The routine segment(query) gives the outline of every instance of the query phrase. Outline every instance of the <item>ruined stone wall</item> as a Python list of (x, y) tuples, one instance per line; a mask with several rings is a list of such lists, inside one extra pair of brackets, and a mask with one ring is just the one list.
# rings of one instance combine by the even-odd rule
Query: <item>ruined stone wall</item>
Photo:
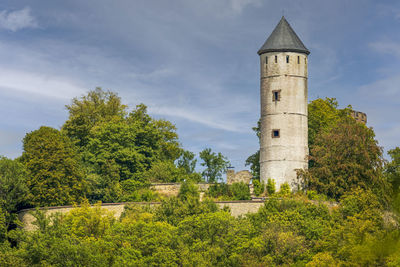
[(239, 182), (243, 182), (246, 184), (250, 184), (250, 182), (253, 176), (252, 175), (248, 170), (243, 170), (236, 173), (235, 172), (235, 171), (231, 169), (227, 171), (227, 184), (237, 183)]
[[(180, 183), (159, 183), (157, 184), (153, 184), (149, 187), (153, 190), (162, 195), (170, 197), (173, 196), (177, 196), (179, 192), (181, 185)], [(199, 190), (200, 194), (201, 194), (206, 191), (207, 191), (211, 184), (205, 183), (199, 183), (197, 184), (196, 184)]]
[[(230, 208), (231, 214), (236, 217), (250, 213), (257, 212), (259, 208), (263, 206), (264, 201), (223, 201), (219, 202), (214, 202), (221, 208), (226, 206)], [(24, 230), (31, 231), (38, 228), (32, 223), (36, 220), (32, 214), (36, 209), (28, 209), (20, 211), (18, 215), (19, 219), (22, 223)], [(103, 203), (101, 206), (102, 209), (113, 212), (116, 219), (119, 219), (125, 207), (128, 203)], [(50, 215), (56, 213), (60, 213), (64, 214), (68, 212), (74, 208), (73, 206), (63, 206), (59, 207), (40, 208), (45, 211), (46, 215)], [(133, 204), (144, 206), (156, 207), (156, 206), (160, 205), (160, 202), (134, 202)]]
[(354, 111), (354, 109), (351, 113), (351, 115), (356, 121), (366, 124), (367, 122), (367, 117), (366, 113), (365, 113), (358, 111)]

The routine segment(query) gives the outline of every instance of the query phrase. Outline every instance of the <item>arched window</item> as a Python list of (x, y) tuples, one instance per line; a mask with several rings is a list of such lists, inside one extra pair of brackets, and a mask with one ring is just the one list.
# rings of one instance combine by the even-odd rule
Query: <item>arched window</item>
[(286, 62), (289, 63), (289, 56), (287, 54), (286, 58)]
[(300, 64), (300, 56), (297, 57), (298, 61), (298, 64)]
[(277, 63), (277, 55), (275, 55), (275, 63)]

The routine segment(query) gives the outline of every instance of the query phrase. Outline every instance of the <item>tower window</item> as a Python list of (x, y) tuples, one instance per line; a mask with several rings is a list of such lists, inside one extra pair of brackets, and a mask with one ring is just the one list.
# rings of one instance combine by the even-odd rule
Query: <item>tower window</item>
[(305, 58), (305, 64), (307, 64), (307, 58)]
[(268, 64), (268, 56), (266, 56), (265, 59), (265, 64)]
[(286, 58), (286, 62), (289, 63), (289, 56), (287, 54)]
[(275, 55), (275, 63), (277, 63), (277, 55)]
[(298, 55), (297, 60), (298, 58), (298, 64), (300, 64), (300, 57)]
[(273, 102), (280, 101), (280, 96), (281, 90), (275, 90), (273, 91), (272, 92), (272, 100)]
[(280, 130), (278, 129), (273, 129), (272, 132), (272, 138), (279, 138), (280, 136)]

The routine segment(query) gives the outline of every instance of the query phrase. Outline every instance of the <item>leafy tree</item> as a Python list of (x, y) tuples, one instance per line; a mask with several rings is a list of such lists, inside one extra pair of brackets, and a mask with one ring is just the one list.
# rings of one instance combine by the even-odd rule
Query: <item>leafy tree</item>
[[(158, 120), (153, 120), (147, 113), (145, 105), (138, 105), (136, 109), (130, 113), (127, 118), (122, 118), (114, 117), (109, 121), (100, 123), (91, 129), (87, 144), (83, 155), (84, 161), (90, 173), (94, 174), (93, 179), (94, 189), (91, 198), (106, 201), (119, 201), (125, 189), (121, 187), (121, 184), (126, 184), (129, 179), (129, 185), (136, 184), (138, 189), (144, 187), (149, 183), (148, 176), (155, 173), (159, 177), (152, 177), (152, 178), (184, 180), (179, 175), (180, 170), (173, 166), (173, 162), (179, 154), (180, 150), (175, 128), (170, 122)], [(160, 168), (167, 168), (170, 172), (166, 174), (160, 172)]]
[(179, 158), (178, 157), (177, 165), (179, 168), (183, 168), (188, 174), (194, 173), (195, 171), (197, 160), (196, 158), (195, 160), (195, 154), (189, 151), (183, 150)]
[(315, 140), (315, 144), (311, 152), (310, 160), (314, 162), (313, 167), (306, 171), (301, 171), (307, 188), (323, 193), (332, 198), (339, 199), (345, 192), (349, 192), (358, 187), (372, 190), (384, 199), (388, 189), (387, 183), (382, 176), (382, 167), (383, 161), (382, 154), (382, 150), (377, 144), (373, 130), (360, 123), (357, 123), (353, 118), (349, 118), (335, 125), (331, 131), (321, 133)]
[(385, 174), (392, 187), (393, 191), (393, 192), (396, 196), (400, 191), (400, 147), (395, 147), (397, 148), (388, 151), (388, 155), (391, 157), (391, 161), (386, 164), (385, 167)]
[(213, 153), (210, 148), (207, 148), (200, 152), (200, 157), (203, 161), (201, 165), (206, 167), (206, 169), (202, 172), (202, 176), (206, 179), (205, 180), (211, 183), (215, 182), (222, 178), (222, 174), (227, 171), (226, 170), (226, 169), (229, 164), (229, 162), (226, 157), (221, 154), (220, 151), (217, 155), (214, 151)]
[(6, 219), (6, 215), (4, 211), (3, 211), (1, 207), (0, 208), (0, 246), (2, 242), (3, 243), (6, 238), (7, 228)]
[(323, 99), (319, 98), (312, 101), (308, 104), (308, 142), (310, 150), (312, 150), (316, 139), (319, 134), (330, 131), (334, 127), (343, 119), (348, 118), (351, 110), (351, 105), (343, 109), (338, 109), (338, 101), (334, 98), (327, 98)]
[(26, 206), (27, 197), (28, 193), (28, 188), (26, 184), (27, 174), (25, 166), (16, 160), (12, 160), (4, 157), (0, 157), (0, 209), (2, 209), (6, 215), (7, 219), (7, 226), (16, 217), (14, 213), (19, 209)]
[(25, 166), (28, 172), (28, 177), (26, 182), (29, 189), (29, 193), (28, 197), (31, 204), (37, 206), (46, 206), (70, 204), (76, 201), (80, 201), (84, 195), (85, 185), (84, 176), (76, 149), (68, 137), (62, 134), (56, 129), (42, 126), (39, 129), (27, 134), (23, 141), (23, 153), (21, 159)]
[(98, 87), (96, 89), (91, 91), (86, 95), (82, 96), (79, 98), (73, 98), (71, 104), (66, 106), (66, 107), (69, 112), (69, 117), (62, 127), (62, 131), (73, 140), (81, 147), (87, 146), (90, 131), (94, 126), (102, 122), (111, 120), (116, 117), (119, 118), (123, 118), (126, 114), (126, 110), (127, 106), (123, 105), (120, 98), (117, 94), (109, 91), (104, 91)]

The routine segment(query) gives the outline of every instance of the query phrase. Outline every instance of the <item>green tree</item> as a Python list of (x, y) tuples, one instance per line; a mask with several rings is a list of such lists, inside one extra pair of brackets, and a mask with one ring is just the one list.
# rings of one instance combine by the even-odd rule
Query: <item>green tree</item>
[(84, 174), (82, 170), (77, 152), (75, 147), (68, 137), (62, 134), (57, 130), (53, 128), (42, 126), (39, 129), (27, 134), (23, 141), (23, 153), (21, 159), (25, 166), (28, 172), (27, 181), (27, 185), (29, 189), (29, 193), (28, 197), (31, 204), (35, 206), (46, 206), (70, 204), (75, 201), (80, 201), (84, 196), (85, 182), (83, 178)]
[(222, 178), (222, 174), (227, 171), (226, 170), (226, 169), (229, 164), (229, 162), (226, 157), (221, 154), (220, 151), (217, 155), (214, 151), (213, 153), (210, 148), (207, 148), (200, 152), (200, 157), (203, 161), (200, 165), (206, 167), (204, 171), (203, 170), (202, 175), (205, 179), (207, 181), (211, 183), (215, 182)]
[(386, 164), (385, 167), (385, 174), (388, 180), (391, 184), (393, 191), (393, 192), (396, 196), (400, 191), (400, 147), (395, 147), (397, 148), (388, 151), (388, 155), (391, 157), (391, 161)]
[(62, 131), (73, 140), (77, 142), (78, 146), (83, 147), (87, 145), (90, 131), (94, 126), (102, 122), (110, 120), (115, 117), (122, 118), (126, 115), (126, 110), (127, 106), (123, 105), (120, 98), (115, 92), (105, 91), (98, 87), (96, 89), (91, 91), (86, 95), (82, 96), (79, 98), (73, 98), (71, 104), (65, 106), (69, 112), (69, 117), (62, 127)]
[(182, 150), (182, 152), (180, 156), (177, 161), (177, 166), (184, 169), (188, 174), (194, 173), (195, 171), (197, 160), (196, 158), (195, 160), (195, 154), (191, 152), (186, 150)]
[(325, 194), (329, 197), (339, 199), (345, 192), (349, 192), (358, 187), (365, 189), (371, 189), (383, 199), (387, 198), (388, 185), (382, 174), (383, 161), (382, 154), (382, 149), (378, 146), (373, 130), (358, 122), (351, 118), (347, 118), (333, 127), (331, 131), (323, 132), (316, 137), (314, 147), (312, 148), (310, 158), (313, 162), (313, 167), (306, 171), (300, 171), (304, 179), (306, 188)]
[(327, 98), (323, 99), (319, 98), (312, 101), (308, 104), (308, 142), (310, 150), (313, 148), (315, 141), (316, 137), (323, 132), (327, 132), (337, 125), (337, 123), (345, 118), (349, 117), (351, 106), (349, 106), (343, 109), (338, 109), (338, 101), (334, 98)]
[(27, 204), (28, 187), (26, 185), (27, 173), (24, 165), (16, 160), (12, 160), (5, 157), (0, 157), (0, 209), (2, 209), (6, 215), (7, 226), (16, 217), (14, 213), (19, 209), (25, 207)]
[[(83, 156), (84, 162), (90, 173), (94, 174), (93, 179), (94, 188), (91, 198), (106, 201), (119, 201), (122, 196), (124, 190), (121, 186), (121, 183), (128, 184), (124, 181), (130, 181), (129, 184), (135, 183), (139, 188), (148, 185), (149, 181), (148, 173), (154, 164), (153, 174), (163, 175), (157, 171), (157, 167), (171, 166), (180, 153), (180, 149), (175, 128), (170, 122), (152, 119), (147, 113), (145, 105), (138, 105), (136, 109), (129, 114), (127, 118), (122, 118), (116, 117), (98, 124), (91, 129), (86, 147)], [(174, 177), (167, 177), (167, 179), (179, 179), (178, 175), (174, 173)], [(173, 172), (179, 172), (174, 165)], [(157, 177), (163, 179), (165, 177)]]

